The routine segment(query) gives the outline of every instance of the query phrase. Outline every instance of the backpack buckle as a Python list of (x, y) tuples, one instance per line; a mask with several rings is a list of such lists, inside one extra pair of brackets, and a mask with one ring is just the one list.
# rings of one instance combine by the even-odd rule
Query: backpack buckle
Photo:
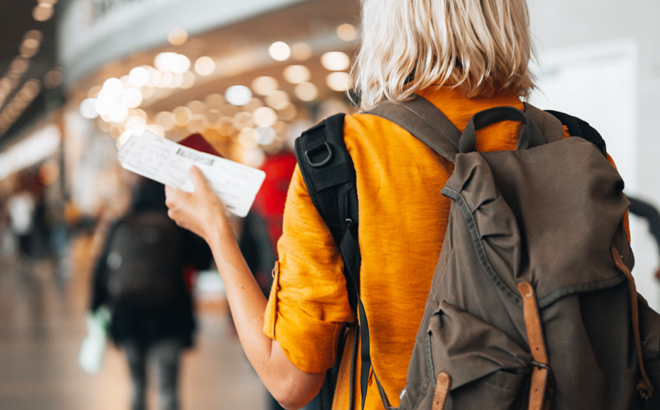
[[(328, 143), (324, 141), (323, 143), (314, 147), (308, 149), (303, 152), (307, 161), (312, 167), (321, 167), (327, 164), (331, 160), (332, 156), (332, 151)], [(325, 157), (317, 161), (313, 161), (311, 157), (314, 153), (314, 155), (324, 147), (326, 152), (327, 153)]]

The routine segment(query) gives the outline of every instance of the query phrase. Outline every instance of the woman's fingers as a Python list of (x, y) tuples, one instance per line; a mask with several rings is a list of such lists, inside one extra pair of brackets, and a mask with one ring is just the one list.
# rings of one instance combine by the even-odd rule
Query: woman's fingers
[(221, 214), (219, 218), (222, 222), (224, 214), (224, 206), (216, 194), (212, 189), (203, 173), (196, 167), (194, 166), (189, 169), (189, 174), (193, 183), (194, 191), (190, 193), (172, 187), (166, 186), (165, 190), (166, 198), (166, 205), (168, 208), (168, 216), (180, 226), (190, 230), (205, 239), (206, 230), (213, 229), (210, 225), (210, 221), (217, 221), (216, 215)]

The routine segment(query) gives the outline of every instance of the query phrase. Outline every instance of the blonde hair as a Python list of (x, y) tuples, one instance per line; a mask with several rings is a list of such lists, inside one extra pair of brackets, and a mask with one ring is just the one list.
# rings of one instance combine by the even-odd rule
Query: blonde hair
[(529, 31), (529, 21), (526, 0), (362, 0), (361, 47), (352, 70), (354, 91), (359, 98), (361, 108), (370, 109), (382, 100), (400, 101), (410, 98), (415, 92), (433, 86), (447, 86), (458, 89), (468, 97), (491, 97), (497, 94), (506, 93), (526, 97), (534, 86), (534, 79), (529, 70), (529, 61), (533, 53)]

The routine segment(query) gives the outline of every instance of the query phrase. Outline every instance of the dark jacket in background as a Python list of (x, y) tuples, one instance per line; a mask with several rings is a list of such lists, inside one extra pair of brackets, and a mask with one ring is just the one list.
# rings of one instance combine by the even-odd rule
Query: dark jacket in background
[[(212, 256), (207, 244), (200, 237), (185, 229), (179, 227), (183, 249), (180, 255), (179, 268), (166, 274), (175, 274), (178, 285), (178, 298), (171, 304), (156, 308), (139, 308), (110, 300), (108, 289), (108, 274), (107, 261), (110, 239), (125, 216), (116, 221), (109, 227), (106, 239), (93, 271), (91, 307), (93, 312), (103, 304), (110, 306), (112, 313), (110, 335), (115, 344), (120, 345), (127, 341), (138, 341), (146, 343), (166, 338), (175, 338), (181, 341), (184, 347), (192, 347), (196, 323), (190, 283), (187, 278), (191, 271), (207, 268), (212, 260)], [(157, 210), (167, 214), (163, 184), (144, 179), (136, 188), (130, 210), (126, 214), (128, 215), (134, 212)]]

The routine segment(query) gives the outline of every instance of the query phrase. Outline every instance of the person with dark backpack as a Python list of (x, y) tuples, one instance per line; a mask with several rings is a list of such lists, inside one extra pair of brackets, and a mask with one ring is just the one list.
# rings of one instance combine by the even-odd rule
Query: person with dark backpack
[(611, 161), (594, 137), (581, 132), (583, 122), (573, 117), (544, 112), (523, 101), (534, 86), (528, 63), (532, 52), (526, 1), (428, 0), (363, 0), (361, 45), (353, 72), (354, 94), (362, 112), (328, 118), (306, 132), (295, 142), (298, 165), (289, 189), (270, 296), (266, 302), (238, 250), (221, 203), (196, 167), (189, 172), (196, 188), (192, 194), (166, 187), (169, 216), (208, 241), (226, 286), (227, 298), (244, 351), (266, 386), (285, 408), (299, 408), (320, 391), (326, 405), (334, 409), (646, 409), (660, 408), (657, 401), (660, 372), (660, 318), (635, 291), (623, 184)]
[(125, 352), (131, 376), (131, 410), (146, 409), (146, 401), (148, 364), (154, 362), (158, 372), (158, 387), (159, 407), (164, 410), (179, 409), (178, 380), (181, 355), (184, 349), (192, 347), (196, 323), (191, 288), (191, 275), (198, 269), (207, 268), (211, 261), (211, 254), (205, 242), (189, 231), (179, 228), (167, 215), (167, 210), (164, 205), (164, 185), (141, 177), (134, 190), (134, 195), (128, 211), (109, 226), (106, 239), (93, 271), (93, 282), (91, 312), (95, 312), (104, 305), (111, 311), (109, 334), (114, 343)]

